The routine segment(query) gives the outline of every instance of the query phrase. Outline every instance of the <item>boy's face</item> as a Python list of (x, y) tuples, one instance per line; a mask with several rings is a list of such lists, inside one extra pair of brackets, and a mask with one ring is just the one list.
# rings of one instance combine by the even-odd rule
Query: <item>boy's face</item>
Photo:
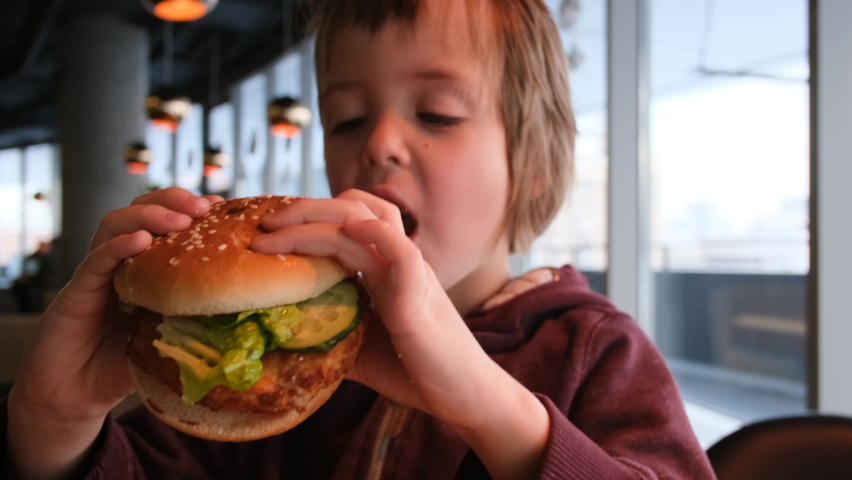
[(506, 140), (499, 105), (499, 90), (489, 67), (473, 47), (464, 2), (428, 2), (413, 26), (392, 22), (375, 34), (353, 27), (339, 32), (328, 47), (327, 69), (319, 68), (320, 107), (325, 135), (325, 151), (330, 189), (335, 195), (349, 188), (361, 188), (401, 207), (408, 232), (452, 298), (454, 288), (459, 295), (477, 295), (475, 284), (484, 277), (506, 271), (508, 243), (503, 221), (509, 186)]

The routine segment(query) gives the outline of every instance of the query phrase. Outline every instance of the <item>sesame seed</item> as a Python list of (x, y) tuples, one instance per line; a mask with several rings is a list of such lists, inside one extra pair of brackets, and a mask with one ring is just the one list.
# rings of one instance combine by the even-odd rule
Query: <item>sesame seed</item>
[(179, 261), (176, 257), (172, 257), (169, 261), (169, 265), (173, 265), (178, 263)]
[(303, 361), (304, 359), (303, 355), (302, 357), (301, 355), (298, 359), (299, 361)]
[(259, 219), (259, 216), (255, 215), (254, 214), (251, 218), (255, 220)]
[(219, 221), (218, 219), (214, 217), (215, 218), (211, 218), (211, 221), (214, 223), (218, 223)]
[(202, 257), (201, 260), (203, 262), (205, 262), (209, 261), (209, 258), (207, 257)]
[(200, 239), (193, 241), (193, 245), (199, 246), (197, 245), (202, 245), (203, 243)]
[(257, 205), (253, 204), (249, 206), (251, 207), (249, 208), (256, 209), (259, 207)]
[(211, 234), (215, 234), (216, 232), (215, 228), (210, 230), (206, 233)]
[(282, 254), (278, 254), (277, 256), (280, 260), (285, 261), (286, 259), (285, 255)]
[(187, 251), (193, 250), (196, 247), (193, 245), (191, 245), (187, 247), (186, 250)]
[(268, 211), (268, 213), (270, 213), (274, 212), (274, 209), (273, 208), (269, 208)]
[(224, 250), (227, 246), (226, 244), (222, 244), (217, 247), (219, 251), (220, 251)]
[(127, 258), (125, 261), (125, 263), (130, 264), (133, 262), (133, 258), (131, 257), (132, 258)]
[(243, 215), (239, 215), (241, 216), (237, 217), (237, 220), (245, 220), (245, 216)]
[(227, 215), (223, 218), (226, 219), (230, 218), (229, 217), (229, 215)]
[(166, 240), (166, 243), (171, 244), (173, 244), (173, 240), (170, 238)]

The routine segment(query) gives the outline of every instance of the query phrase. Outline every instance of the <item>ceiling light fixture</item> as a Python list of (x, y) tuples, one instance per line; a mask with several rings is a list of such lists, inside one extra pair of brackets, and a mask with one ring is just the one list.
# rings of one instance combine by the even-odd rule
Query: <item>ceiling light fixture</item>
[(148, 166), (151, 162), (153, 158), (153, 153), (144, 143), (138, 142), (127, 146), (124, 151), (124, 156), (127, 166), (128, 173), (129, 172), (136, 175), (144, 175), (147, 171)]
[(209, 147), (204, 150), (203, 162), (204, 166), (203, 172), (205, 177), (210, 177), (214, 175), (224, 167), (230, 164), (230, 157), (217, 148)]
[(173, 34), (174, 24), (170, 22), (164, 22), (164, 29), (163, 82), (165, 86), (154, 91), (146, 98), (145, 109), (154, 127), (172, 133), (176, 133), (178, 125), (190, 112), (192, 108), (191, 100), (172, 87), (173, 53)]
[(312, 116), (311, 111), (305, 106), (294, 98), (285, 96), (273, 100), (268, 106), (267, 111), (267, 115), (270, 126), (270, 131), (273, 136), (283, 137), (288, 139), (292, 139), (299, 135), (301, 129), (310, 123)]
[(147, 113), (153, 125), (157, 128), (167, 131), (171, 133), (175, 133), (179, 124), (190, 112), (192, 108), (190, 100), (187, 96), (182, 95), (171, 89), (166, 88), (154, 92), (146, 98), (145, 107)]
[(172, 22), (187, 22), (196, 20), (203, 17), (214, 9), (219, 0), (139, 0), (147, 10), (160, 19)]

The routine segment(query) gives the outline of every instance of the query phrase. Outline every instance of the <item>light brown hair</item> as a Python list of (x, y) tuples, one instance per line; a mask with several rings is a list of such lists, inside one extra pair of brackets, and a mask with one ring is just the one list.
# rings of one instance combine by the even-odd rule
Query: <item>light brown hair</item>
[[(543, 0), (466, 0), (469, 10), (485, 1), (491, 8), (493, 40), (482, 45), (473, 34), (474, 46), (486, 49), (487, 56), (498, 60), (498, 68), (493, 69), (500, 92), (500, 109), (506, 134), (510, 181), (510, 192), (506, 207), (506, 224), (511, 252), (526, 251), (534, 239), (545, 230), (562, 205), (573, 179), (576, 125), (571, 104), (567, 61), (556, 26)], [(359, 27), (376, 34), (388, 21), (399, 21), (413, 25), (422, 6), (422, 0), (327, 0), (320, 3), (313, 22), (317, 35), (316, 60), (318, 67), (328, 65), (328, 48), (335, 34), (347, 27)], [(471, 32), (481, 31), (481, 26), (471, 25)]]

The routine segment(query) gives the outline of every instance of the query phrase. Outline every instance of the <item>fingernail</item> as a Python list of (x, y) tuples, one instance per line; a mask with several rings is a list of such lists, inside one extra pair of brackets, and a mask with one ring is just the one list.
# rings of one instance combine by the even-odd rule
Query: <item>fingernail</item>
[(196, 213), (200, 213), (202, 211), (209, 209), (210, 205), (210, 202), (206, 199), (202, 197), (198, 197), (195, 201)]

